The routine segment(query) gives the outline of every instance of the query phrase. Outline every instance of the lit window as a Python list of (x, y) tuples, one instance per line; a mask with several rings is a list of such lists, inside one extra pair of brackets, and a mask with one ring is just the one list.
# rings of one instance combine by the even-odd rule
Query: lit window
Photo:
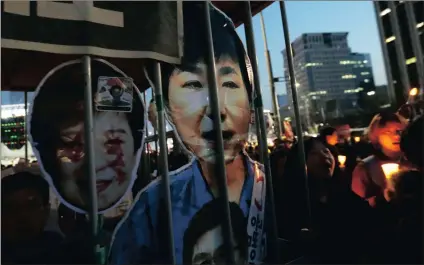
[(364, 60), (363, 63), (368, 63), (368, 60)]
[(371, 73), (367, 72), (361, 72), (361, 75), (369, 75)]
[(356, 75), (347, 74), (345, 75), (344, 75), (340, 78), (345, 79), (351, 79), (356, 78)]
[(380, 12), (380, 16), (383, 16), (391, 12), (391, 9), (387, 8), (385, 9), (384, 10)]
[(395, 36), (392, 36), (386, 39), (386, 43), (389, 43), (395, 40), (396, 39)]
[(365, 83), (369, 83), (369, 79), (365, 79), (364, 81)]
[(416, 27), (416, 28), (420, 28), (424, 26), (424, 22), (421, 22), (417, 24)]
[(411, 63), (416, 63), (416, 57), (413, 57), (406, 60), (406, 65), (413, 64)]

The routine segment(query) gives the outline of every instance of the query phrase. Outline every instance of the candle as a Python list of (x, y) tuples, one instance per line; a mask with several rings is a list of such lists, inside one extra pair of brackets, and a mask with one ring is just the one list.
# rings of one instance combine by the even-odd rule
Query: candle
[(338, 162), (340, 163), (340, 167), (343, 168), (344, 168), (346, 160), (346, 156), (342, 155), (339, 155), (338, 158)]
[(356, 136), (355, 138), (354, 136), (354, 141), (358, 143), (359, 141), (360, 143), (360, 137)]
[(389, 189), (393, 189), (393, 176), (397, 173), (399, 172), (399, 164), (395, 163), (385, 163), (387, 164), (382, 164), (381, 166), (386, 178), (388, 187)]

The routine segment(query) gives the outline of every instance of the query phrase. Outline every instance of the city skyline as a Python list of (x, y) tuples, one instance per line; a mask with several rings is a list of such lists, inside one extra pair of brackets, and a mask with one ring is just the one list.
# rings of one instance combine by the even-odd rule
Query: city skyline
[[(337, 32), (344, 31), (349, 32), (349, 44), (354, 52), (365, 53), (370, 53), (373, 64), (375, 83), (378, 85), (387, 84), (375, 16), (372, 2), (344, 2), (322, 1), (288, 1), (286, 3), (291, 42), (303, 33), (322, 32)], [(265, 9), (263, 12), (269, 48), (272, 60), (274, 77), (283, 77), (283, 58), (281, 51), (285, 49), (280, 10), (278, 2), (275, 2)], [(262, 90), (265, 108), (272, 109), (270, 89), (268, 81), (263, 42), (259, 14), (253, 18), (254, 35), (257, 52), (260, 82)], [(286, 93), (286, 88), (284, 83), (276, 83), (276, 90), (277, 94)], [(236, 30), (244, 44), (245, 42), (244, 25), (242, 25)], [(1, 104), (10, 104), (8, 93), (2, 92)], [(151, 99), (150, 93), (147, 93), (147, 103)]]
[[(381, 48), (374, 8), (372, 1), (359, 1), (349, 2), (327, 1), (287, 1), (286, 4), (291, 43), (300, 36), (305, 33), (334, 32), (348, 32), (348, 42), (353, 52), (362, 53), (369, 53), (371, 57), (374, 78), (376, 85), (386, 85), (387, 81)], [(283, 67), (284, 67), (281, 51), (285, 49), (280, 10), (278, 1), (263, 10), (266, 31), (273, 69), (273, 73), (275, 77), (284, 77)], [(264, 105), (267, 109), (272, 109), (270, 87), (268, 80), (266, 64), (264, 53), (265, 51), (263, 42), (259, 14), (253, 18), (253, 24), (258, 64), (260, 82), (262, 90)], [(284, 83), (276, 83), (276, 94), (286, 93), (286, 87)], [(245, 43), (244, 25), (241, 25), (237, 30), (241, 39)]]

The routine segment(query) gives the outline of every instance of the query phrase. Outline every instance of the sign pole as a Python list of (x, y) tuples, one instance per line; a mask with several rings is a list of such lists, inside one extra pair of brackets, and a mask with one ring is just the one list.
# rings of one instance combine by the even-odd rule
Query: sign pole
[(84, 97), (84, 129), (85, 151), (86, 177), (87, 175), (89, 182), (89, 201), (88, 214), (91, 226), (90, 242), (92, 246), (93, 256), (93, 261), (97, 264), (102, 264), (103, 262), (102, 257), (99, 255), (100, 247), (97, 241), (99, 232), (98, 207), (96, 181), (95, 161), (94, 138), (93, 104), (92, 86), (91, 67), (91, 57), (87, 55), (83, 57), (83, 70), (85, 82)]
[(222, 204), (222, 208), (223, 212), (222, 217), (222, 232), (226, 256), (226, 264), (235, 264), (234, 246), (233, 237), (233, 231), (231, 223), (231, 219), (227, 186), (226, 168), (224, 158), (224, 151), (221, 121), (220, 108), (218, 94), (218, 89), (216, 75), (216, 70), (213, 40), (210, 13), (210, 5), (209, 1), (204, 1), (203, 4), (205, 31), (204, 37), (207, 47), (207, 53), (205, 57), (205, 61), (207, 64), (207, 79), (209, 86), (209, 95), (211, 110), (213, 117), (213, 127), (215, 130), (215, 137), (216, 143), (215, 148), (215, 167), (219, 194)]
[[(295, 117), (297, 140), (298, 138), (299, 158), (301, 164), (306, 165), (306, 161), (305, 157), (303, 136), (299, 108), (298, 99), (293, 60), (293, 55), (289, 32), (286, 12), (285, 5), (285, 1), (279, 1), (280, 9), (286, 49), (289, 74), (290, 78), (289, 79), (291, 87), (293, 104)], [(309, 223), (307, 228), (311, 228), (311, 219), (310, 196), (309, 189), (307, 172), (305, 167), (302, 167), (302, 173), (305, 180), (305, 193), (307, 205), (307, 209), (309, 218)]]
[(276, 132), (277, 138), (280, 139), (282, 135), (281, 120), (279, 110), (279, 105), (277, 100), (276, 89), (273, 74), (272, 64), (270, 54), (268, 47), (268, 45), (264, 20), (262, 12), (260, 14), (262, 33), (264, 42), (265, 52), (265, 57), (267, 62), (267, 66), (269, 81), (271, 89), (272, 102), (273, 106), (273, 111), (277, 121)]
[(25, 127), (24, 125), (25, 131), (25, 151), (25, 163), (27, 164), (29, 163), (28, 156), (28, 120), (28, 93), (26, 90), (24, 93), (24, 103), (25, 113), (25, 117), (24, 122), (25, 120)]
[(162, 87), (161, 66), (159, 62), (154, 62), (155, 92), (155, 102), (157, 111), (158, 129), (158, 134), (160, 150), (158, 167), (158, 176), (161, 175), (161, 182), (163, 190), (165, 195), (166, 215), (168, 227), (168, 231), (167, 232), (169, 236), (168, 240), (169, 246), (168, 244), (169, 251), (170, 263), (175, 265), (176, 263), (175, 252), (172, 216), (171, 194), (168, 167), (168, 156), (165, 119), (164, 112), (164, 106), (162, 94)]
[(257, 116), (255, 122), (258, 122), (259, 131), (258, 136), (258, 140), (261, 153), (261, 160), (264, 166), (266, 182), (266, 201), (270, 203), (269, 217), (271, 226), (268, 233), (270, 239), (268, 247), (272, 256), (271, 258), (271, 262), (279, 263), (278, 237), (278, 233), (275, 209), (274, 196), (271, 171), (268, 152), (267, 138), (265, 122), (263, 112), (263, 104), (260, 86), (259, 74), (257, 60), (253, 30), (253, 26), (250, 2), (246, 1), (244, 5), (245, 25), (246, 43), (248, 54), (250, 58), (253, 75), (254, 88), (255, 92), (254, 105)]

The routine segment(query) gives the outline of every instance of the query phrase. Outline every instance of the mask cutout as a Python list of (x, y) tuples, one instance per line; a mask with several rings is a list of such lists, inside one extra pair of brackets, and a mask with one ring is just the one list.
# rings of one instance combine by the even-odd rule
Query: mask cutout
[[(204, 59), (207, 51), (204, 39), (206, 27), (201, 3), (185, 1), (184, 6), (184, 56), (180, 65), (161, 64), (162, 88), (166, 116), (182, 146), (193, 157), (190, 162), (169, 174), (171, 197), (172, 222), (175, 251), (176, 264), (219, 264), (224, 262), (225, 252), (220, 222), (223, 212), (216, 183), (215, 164), (215, 133), (213, 123), (215, 118), (211, 113), (207, 72), (207, 66)], [(233, 225), (236, 257), (237, 264), (260, 264), (266, 255), (265, 201), (266, 193), (263, 168), (242, 153), (248, 135), (250, 123), (252, 91), (250, 67), (243, 45), (237, 35), (231, 21), (220, 11), (211, 6), (210, 11), (214, 48), (217, 82), (217, 89), (220, 106), (222, 134), (224, 141), (224, 157), (228, 173), (228, 194)], [(165, 231), (168, 227), (161, 178), (159, 177), (138, 194), (132, 207), (117, 227), (113, 236), (109, 259), (109, 264), (119, 264), (170, 263), (168, 252), (160, 246), (167, 244), (170, 239)], [(146, 67), (145, 71), (153, 89), (153, 71)]]
[[(82, 61), (77, 60), (67, 62), (56, 67), (47, 74), (38, 86), (32, 103), (30, 107), (29, 136), (35, 154), (40, 164), (43, 175), (52, 187), (62, 202), (68, 207), (79, 213), (86, 213), (89, 205), (89, 181), (85, 159), (84, 120), (84, 92), (85, 86)], [(141, 155), (144, 138), (146, 114), (144, 104), (138, 89), (124, 73), (108, 62), (98, 59), (92, 59), (91, 64), (94, 142), (97, 196), (99, 214), (116, 206), (131, 188), (135, 179)], [(110, 96), (111, 101), (105, 100)]]
[[(207, 79), (207, 66), (205, 62), (206, 44), (199, 43), (199, 36), (204, 36), (204, 28), (195, 23), (185, 24), (184, 49), (184, 55), (181, 65), (163, 65), (162, 74), (163, 94), (167, 118), (186, 151), (201, 161), (214, 164), (216, 144), (214, 139), (216, 134), (213, 127), (214, 118), (211, 111), (209, 95), (209, 87)], [(249, 61), (246, 55), (242, 44), (236, 33), (230, 20), (218, 11), (214, 10), (214, 22), (212, 26), (214, 45), (217, 85), (222, 133), (224, 144), (224, 158), (227, 163), (233, 161), (243, 148), (248, 137), (250, 122), (250, 104), (252, 96), (251, 69)], [(152, 73), (147, 71), (147, 75), (153, 77)]]

